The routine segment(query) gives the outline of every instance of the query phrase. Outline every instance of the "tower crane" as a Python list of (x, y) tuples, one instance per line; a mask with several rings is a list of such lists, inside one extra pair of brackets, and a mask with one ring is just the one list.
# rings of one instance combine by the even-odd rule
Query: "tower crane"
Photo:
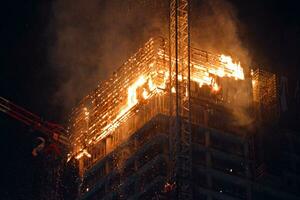
[[(19, 121), (25, 124), (31, 128), (42, 133), (52, 142), (46, 149), (47, 151), (51, 150), (51, 149), (55, 151), (56, 153), (60, 151), (56, 145), (57, 144), (62, 147), (67, 149), (69, 146), (69, 141), (66, 135), (67, 135), (67, 131), (65, 128), (58, 124), (43, 120), (43, 119), (35, 114), (32, 113), (21, 107), (2, 97), (0, 97), (0, 112), (2, 112)], [(32, 155), (36, 156), (38, 152), (45, 148), (45, 142), (44, 138), (40, 137), (37, 138), (42, 142), (32, 151)]]

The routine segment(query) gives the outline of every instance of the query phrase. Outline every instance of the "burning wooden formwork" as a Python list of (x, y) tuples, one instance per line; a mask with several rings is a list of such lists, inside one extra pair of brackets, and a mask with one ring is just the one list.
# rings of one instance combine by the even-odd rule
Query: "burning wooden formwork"
[[(153, 117), (159, 113), (169, 115), (171, 110), (170, 102), (170, 97), (175, 95), (176, 91), (169, 83), (175, 78), (175, 74), (169, 72), (169, 66), (170, 60), (168, 54), (169, 50), (167, 41), (161, 37), (156, 38), (152, 38), (134, 55), (109, 77), (106, 81), (102, 81), (94, 91), (83, 99), (79, 105), (73, 111), (70, 118), (70, 125), (71, 139), (73, 147), (70, 155), (80, 160), (80, 168), (82, 173), (98, 160), (110, 152)], [(250, 79), (247, 79), (243, 69), (239, 63), (235, 63), (229, 56), (221, 55), (215, 55), (195, 48), (191, 48), (191, 96), (193, 104), (203, 104), (212, 103), (216, 105), (221, 105), (229, 107), (238, 105), (239, 101), (239, 92), (243, 92), (244, 88), (241, 85), (247, 85)], [(184, 81), (188, 77), (178, 77), (179, 81)], [(250, 101), (251, 92), (247, 92), (249, 103)], [(196, 124), (199, 119), (195, 116), (193, 120)], [(174, 58), (171, 58), (171, 62), (175, 62)], [(180, 114), (185, 115), (183, 109)]]
[[(141, 49), (126, 62), (105, 81), (101, 82), (96, 90), (82, 100), (79, 106), (72, 112), (70, 120), (70, 129), (72, 133), (71, 139), (73, 146), (73, 150), (72, 154), (79, 158), (83, 156), (91, 157), (91, 162), (81, 164), (83, 169), (87, 167), (102, 156), (110, 152), (117, 145), (124, 140), (134, 131), (142, 125), (141, 120), (142, 105), (151, 98), (162, 102), (162, 93), (164, 93), (166, 88), (166, 84), (165, 72), (168, 66), (164, 62), (166, 60), (166, 41), (162, 38), (151, 38)], [(152, 100), (148, 107), (147, 115), (143, 116), (145, 120), (150, 118), (162, 108), (158, 108), (159, 103)], [(95, 144), (99, 144), (97, 156), (92, 155), (88, 153)], [(160, 66), (160, 70), (157, 70), (158, 66)], [(141, 99), (143, 103), (137, 101)], [(143, 106), (143, 111), (147, 108)], [(112, 133), (115, 137), (110, 137)], [(102, 139), (105, 139), (104, 145), (103, 143)]]

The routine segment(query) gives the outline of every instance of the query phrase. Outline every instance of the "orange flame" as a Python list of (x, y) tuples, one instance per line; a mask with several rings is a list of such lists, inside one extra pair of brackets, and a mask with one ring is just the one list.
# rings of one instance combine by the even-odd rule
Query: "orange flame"
[[(231, 57), (230, 56), (226, 56), (222, 54), (220, 57), (220, 61), (224, 64), (227, 69), (228, 71), (229, 69), (229, 73), (224, 73), (224, 75), (230, 77), (234, 77), (236, 79), (244, 80), (244, 74), (243, 69), (238, 61), (238, 63), (235, 63), (233, 62)], [(218, 75), (218, 76), (223, 77), (223, 76)]]
[[(123, 119), (129, 114), (131, 109), (139, 103), (137, 91), (138, 87), (142, 89), (141, 96), (144, 100), (151, 98), (155, 94), (164, 94), (164, 89), (166, 89), (170, 74), (167, 70), (160, 69), (160, 70), (152, 72), (152, 75), (143, 75), (139, 76), (137, 80), (130, 85), (127, 90), (127, 100), (126, 104), (119, 112), (113, 120), (107, 125), (103, 128), (101, 133), (94, 139), (98, 141), (104, 138), (117, 128)], [(210, 86), (212, 92), (219, 92), (221, 88), (216, 82), (215, 77), (228, 77), (233, 78), (237, 80), (244, 80), (244, 74), (243, 69), (240, 65), (240, 63), (235, 63), (230, 56), (220, 55), (219, 60), (221, 65), (217, 66), (212, 66), (208, 67), (195, 64), (192, 64), (191, 67), (193, 71), (191, 74), (191, 81), (198, 83), (200, 88), (204, 85)], [(181, 75), (178, 76), (178, 81), (182, 82), (188, 78)], [(171, 93), (176, 93), (175, 87), (171, 87)], [(155, 78), (157, 76), (164, 77), (159, 80)], [(87, 152), (83, 152), (79, 157), (82, 157)], [(86, 115), (88, 118), (88, 113), (86, 109)], [(173, 73), (171, 77), (175, 77)], [(187, 92), (186, 90), (186, 95), (188, 95)], [(92, 141), (89, 141), (90, 144)]]

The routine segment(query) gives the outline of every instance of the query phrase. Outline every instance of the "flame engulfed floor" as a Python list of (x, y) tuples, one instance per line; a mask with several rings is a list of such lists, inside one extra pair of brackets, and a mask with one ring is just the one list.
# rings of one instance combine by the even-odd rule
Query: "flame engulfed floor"
[[(75, 156), (79, 161), (81, 175), (98, 160), (112, 151), (121, 143), (153, 117), (159, 113), (169, 115), (170, 113), (170, 92), (173, 96), (176, 91), (174, 87), (170, 87), (170, 83), (175, 80), (175, 74), (169, 70), (170, 59), (168, 55), (168, 44), (164, 38), (158, 37), (151, 39), (105, 81), (101, 82), (94, 91), (83, 99), (78, 107), (74, 109), (70, 119), (70, 126), (71, 138), (73, 147), (70, 156)], [(257, 96), (262, 93), (266, 93), (258, 82), (262, 80), (257, 72), (252, 75), (241, 67), (240, 63), (233, 61), (230, 56), (222, 55), (216, 55), (191, 47), (191, 98), (201, 98), (202, 102), (209, 102), (212, 104), (230, 107), (248, 107), (253, 101), (252, 93)], [(99, 145), (104, 139), (111, 140), (105, 148)], [(267, 83), (274, 84), (275, 76), (269, 76)], [(186, 82), (187, 77), (178, 76), (179, 82)], [(195, 123), (199, 123), (203, 117), (197, 117)], [(275, 88), (271, 91), (267, 95), (276, 93)], [(259, 97), (253, 99), (260, 102)], [(173, 58), (170, 62), (174, 62)]]

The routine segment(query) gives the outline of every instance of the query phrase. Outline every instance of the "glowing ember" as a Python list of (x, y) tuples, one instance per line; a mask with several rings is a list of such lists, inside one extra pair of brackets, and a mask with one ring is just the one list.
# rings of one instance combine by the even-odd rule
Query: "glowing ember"
[(86, 156), (90, 158), (91, 156), (92, 155), (88, 153), (86, 149), (84, 149), (80, 151), (75, 157), (75, 159), (79, 159), (83, 157), (84, 156)]
[(176, 91), (175, 87), (172, 87), (171, 90), (172, 93), (176, 93)]
[(212, 90), (214, 92), (218, 92), (220, 89), (219, 85), (217, 83), (213, 83)]
[[(138, 80), (128, 88), (128, 97), (127, 106), (129, 109), (138, 103), (136, 90), (138, 90), (136, 89), (146, 83), (146, 80), (144, 76), (140, 76)], [(127, 110), (126, 107), (125, 110)]]

